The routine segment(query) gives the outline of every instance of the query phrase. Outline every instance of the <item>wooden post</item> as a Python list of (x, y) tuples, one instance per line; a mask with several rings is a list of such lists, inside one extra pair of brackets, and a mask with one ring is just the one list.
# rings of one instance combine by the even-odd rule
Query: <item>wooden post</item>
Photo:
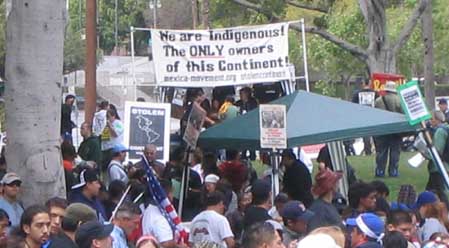
[(96, 110), (96, 50), (97, 46), (96, 17), (96, 0), (86, 0), (86, 49), (85, 72), (85, 121), (91, 123), (92, 123), (93, 117)]

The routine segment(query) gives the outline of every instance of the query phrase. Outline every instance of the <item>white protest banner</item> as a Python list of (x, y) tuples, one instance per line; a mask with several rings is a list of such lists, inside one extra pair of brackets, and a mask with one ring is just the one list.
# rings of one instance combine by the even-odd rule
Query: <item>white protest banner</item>
[(272, 82), (290, 79), (288, 48), (288, 22), (267, 25), (205, 30), (169, 30), (155, 29), (151, 30), (152, 44), (152, 50), (154, 61), (157, 84), (161, 86), (190, 87), (209, 87), (255, 83)]
[(400, 96), (401, 104), (403, 110), (406, 115), (410, 125), (414, 125), (423, 121), (427, 120), (431, 118), (431, 114), (427, 109), (426, 105), (424, 101), (417, 82), (415, 81), (411, 81), (398, 87), (398, 95)]
[(188, 120), (185, 132), (183, 138), (183, 139), (191, 148), (195, 148), (206, 116), (208, 114), (197, 104), (199, 103), (194, 102)]
[(286, 120), (286, 105), (264, 104), (259, 105), (260, 127), (260, 136), (261, 148), (270, 148), (283, 149), (287, 148), (287, 143)]
[(125, 125), (124, 142), (125, 146), (129, 147), (128, 159), (132, 161), (140, 160), (145, 145), (154, 144), (157, 149), (157, 153), (156, 160), (167, 161), (169, 160), (170, 137), (170, 104), (143, 102), (125, 102), (124, 127)]

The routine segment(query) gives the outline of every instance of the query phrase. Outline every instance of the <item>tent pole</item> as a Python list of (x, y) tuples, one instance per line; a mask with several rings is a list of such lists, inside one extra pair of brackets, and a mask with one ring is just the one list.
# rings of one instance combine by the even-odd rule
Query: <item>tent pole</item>
[(178, 214), (180, 219), (182, 220), (183, 209), (184, 201), (187, 197), (188, 185), (190, 173), (189, 167), (190, 153), (190, 146), (187, 146), (186, 150), (185, 151), (185, 155), (183, 161), (183, 172), (181, 182), (180, 196), (178, 210)]

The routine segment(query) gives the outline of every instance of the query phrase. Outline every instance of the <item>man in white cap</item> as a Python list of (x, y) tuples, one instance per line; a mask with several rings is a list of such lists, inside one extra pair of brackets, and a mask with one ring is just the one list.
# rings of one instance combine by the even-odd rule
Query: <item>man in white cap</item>
[(0, 183), (3, 185), (4, 192), (2, 197), (0, 199), (0, 208), (6, 211), (9, 217), (11, 223), (11, 227), (15, 227), (19, 225), (21, 217), (24, 211), (22, 204), (18, 201), (18, 195), (20, 191), (20, 188), (22, 181), (21, 179), (16, 173), (10, 172), (6, 173)]
[[(384, 177), (386, 168), (387, 160), (389, 160), (388, 172), (390, 177), (399, 177), (398, 166), (400, 155), (400, 147), (402, 140), (402, 136), (397, 134), (390, 134), (388, 135), (378, 136), (375, 138), (376, 152), (376, 166), (375, 177)], [(400, 104), (400, 100), (396, 93), (396, 83), (392, 81), (389, 81), (385, 84), (384, 89), (385, 95), (381, 96), (375, 100), (375, 107), (381, 109), (386, 110), (392, 112), (402, 113), (402, 109)]]

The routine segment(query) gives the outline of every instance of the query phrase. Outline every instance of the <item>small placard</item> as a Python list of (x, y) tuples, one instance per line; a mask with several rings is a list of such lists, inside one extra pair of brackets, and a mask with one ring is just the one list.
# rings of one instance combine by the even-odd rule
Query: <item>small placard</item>
[(260, 136), (261, 148), (270, 148), (283, 149), (287, 148), (286, 115), (286, 106), (282, 105), (262, 104), (259, 109), (260, 121)]
[(430, 119), (431, 115), (428, 110), (424, 101), (417, 82), (415, 81), (411, 81), (407, 83), (398, 87), (398, 93), (400, 97), (401, 103), (403, 110), (406, 115), (410, 125), (414, 125), (422, 121)]

